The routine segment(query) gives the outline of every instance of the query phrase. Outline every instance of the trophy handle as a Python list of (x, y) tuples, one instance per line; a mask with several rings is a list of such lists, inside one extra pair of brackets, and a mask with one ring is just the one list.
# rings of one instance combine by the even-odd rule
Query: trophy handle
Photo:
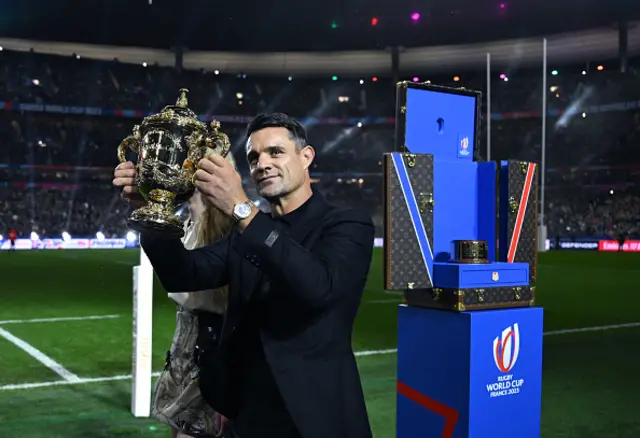
[(210, 125), (212, 132), (205, 140), (207, 147), (218, 151), (219, 155), (225, 158), (228, 154), (231, 148), (230, 140), (226, 134), (220, 131), (221, 124), (218, 120), (213, 120)]
[(230, 140), (227, 135), (220, 131), (220, 122), (215, 120), (210, 124), (213, 132), (205, 136), (197, 131), (193, 132), (187, 139), (188, 148), (187, 157), (184, 161), (182, 167), (183, 173), (192, 180), (198, 168), (198, 161), (206, 155), (207, 149), (211, 149), (219, 153), (225, 159), (231, 148)]
[(206, 145), (202, 134), (195, 130), (192, 134), (185, 138), (188, 146), (187, 156), (182, 165), (182, 171), (189, 179), (197, 171), (197, 162), (206, 154)]
[(133, 129), (132, 135), (128, 136), (122, 141), (118, 147), (117, 152), (118, 159), (122, 163), (126, 163), (126, 150), (129, 149), (138, 155), (139, 151), (140, 139), (139, 129), (139, 125), (135, 125)]

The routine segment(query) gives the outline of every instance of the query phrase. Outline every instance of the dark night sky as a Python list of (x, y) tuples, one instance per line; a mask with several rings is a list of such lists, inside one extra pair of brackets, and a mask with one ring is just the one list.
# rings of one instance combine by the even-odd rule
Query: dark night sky
[[(0, 0), (0, 36), (119, 45), (135, 45), (164, 48), (180, 45), (194, 49), (259, 51), (379, 49), (394, 45), (413, 46), (475, 42), (510, 37), (533, 36), (605, 25), (614, 26), (622, 16), (630, 20), (640, 19), (640, 2), (628, 0), (468, 0), (274, 0), (270, 1), (170, 0), (135, 0)], [(421, 17), (418, 23), (411, 23), (411, 12), (419, 12)], [(376, 27), (370, 25), (374, 16), (380, 19)], [(337, 28), (331, 29), (331, 22), (337, 23)]]

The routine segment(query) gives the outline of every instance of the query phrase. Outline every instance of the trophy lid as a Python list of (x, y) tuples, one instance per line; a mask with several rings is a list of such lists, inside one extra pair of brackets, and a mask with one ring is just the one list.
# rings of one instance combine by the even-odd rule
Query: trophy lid
[(169, 110), (169, 109), (177, 112), (190, 115), (194, 117), (197, 117), (193, 111), (188, 108), (188, 100), (187, 95), (189, 90), (185, 88), (181, 88), (179, 91), (179, 96), (176, 101), (175, 105), (169, 105), (164, 108), (162, 112)]
[(175, 105), (166, 105), (161, 112), (147, 117), (141, 122), (141, 129), (149, 125), (170, 125), (187, 126), (197, 130), (204, 131), (208, 130), (203, 122), (199, 121), (197, 116), (188, 106), (188, 100), (187, 95), (189, 90), (182, 87), (179, 91), (179, 96), (176, 101)]

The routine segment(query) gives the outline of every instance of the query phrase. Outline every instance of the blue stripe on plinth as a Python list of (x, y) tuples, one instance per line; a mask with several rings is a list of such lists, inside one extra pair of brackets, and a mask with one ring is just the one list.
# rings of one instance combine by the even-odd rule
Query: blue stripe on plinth
[(403, 193), (403, 194), (420, 248), (422, 256), (430, 282), (433, 285), (432, 275), (433, 257), (432, 251), (426, 231), (409, 178), (406, 167), (401, 154), (395, 153), (392, 156), (395, 167)]

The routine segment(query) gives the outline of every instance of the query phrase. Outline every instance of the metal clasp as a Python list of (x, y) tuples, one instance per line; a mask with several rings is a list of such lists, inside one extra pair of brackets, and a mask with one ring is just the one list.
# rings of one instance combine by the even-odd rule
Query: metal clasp
[(458, 302), (453, 305), (453, 310), (455, 311), (462, 312), (466, 310), (466, 309), (465, 305), (461, 302)]
[(414, 154), (408, 154), (406, 155), (407, 163), (408, 167), (412, 168), (415, 167), (416, 161), (416, 155)]
[(509, 200), (509, 205), (511, 213), (516, 213), (517, 209), (518, 211), (519, 204), (514, 197), (510, 197)]
[(514, 297), (516, 301), (520, 301), (521, 299), (521, 289), (520, 287), (516, 287), (514, 288), (513, 289), (514, 293)]
[(433, 212), (433, 208), (435, 204), (432, 193), (420, 193), (419, 209), (421, 213), (424, 213), (428, 207), (430, 212)]
[(527, 173), (528, 163), (524, 162), (521, 162), (519, 163), (522, 174), (526, 174)]

